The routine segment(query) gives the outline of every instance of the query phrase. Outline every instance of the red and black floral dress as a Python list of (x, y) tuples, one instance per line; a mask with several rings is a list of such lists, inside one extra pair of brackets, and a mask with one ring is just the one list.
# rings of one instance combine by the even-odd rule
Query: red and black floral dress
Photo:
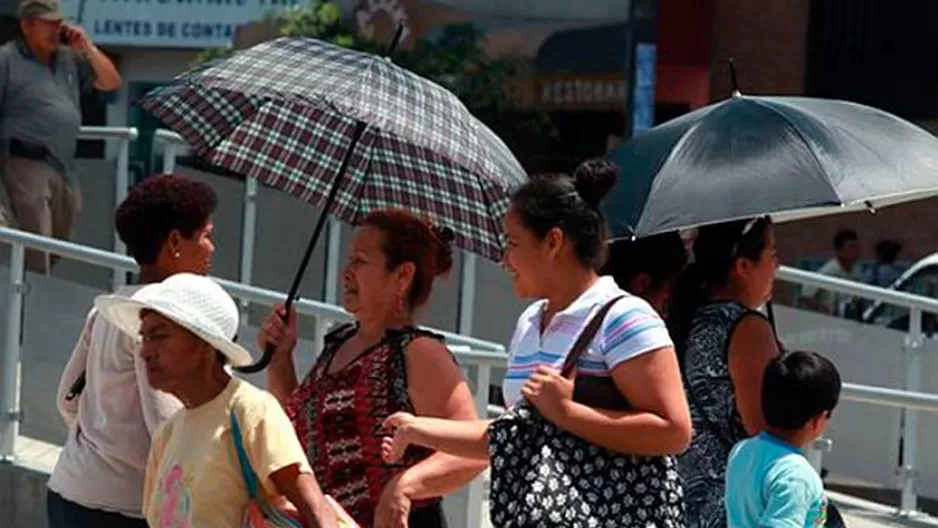
[[(411, 447), (398, 464), (386, 464), (381, 457), (381, 440), (389, 433), (382, 428), (383, 420), (397, 412), (415, 412), (408, 391), (405, 351), (410, 342), (419, 336), (443, 340), (440, 336), (410, 327), (398, 330), (389, 330), (382, 341), (364, 351), (342, 370), (329, 374), (329, 369), (335, 354), (344, 342), (355, 334), (358, 325), (348, 324), (328, 333), (323, 351), (308, 375), (291, 397), (285, 408), (304, 447), (317, 479), (325, 493), (332, 495), (363, 528), (373, 526), (376, 506), (387, 483), (403, 470), (425, 459), (431, 451)], [(430, 527), (445, 526), (441, 498), (413, 502), (410, 526)]]

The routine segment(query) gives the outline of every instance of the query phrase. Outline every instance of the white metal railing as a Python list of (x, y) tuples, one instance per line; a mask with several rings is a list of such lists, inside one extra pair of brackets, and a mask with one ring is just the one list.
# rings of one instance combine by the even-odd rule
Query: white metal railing
[[(21, 352), (20, 331), (22, 320), (22, 307), (26, 293), (24, 260), (26, 247), (111, 269), (119, 273), (137, 271), (137, 264), (129, 257), (95, 248), (41, 236), (18, 230), (0, 227), (0, 241), (11, 246), (8, 307), (4, 348), (0, 360), (3, 378), (0, 387), (0, 462), (12, 462), (21, 419)], [(499, 344), (442, 330), (432, 329), (446, 338), (463, 367), (471, 366), (476, 369), (473, 385), (475, 389), (475, 399), (480, 415), (488, 412), (491, 368), (506, 365), (505, 348)], [(233, 296), (248, 302), (271, 306), (285, 299), (285, 294), (233, 281), (215, 279)], [(350, 320), (350, 315), (338, 306), (307, 299), (298, 299), (295, 304), (298, 313), (315, 317), (317, 322)], [(469, 485), (469, 506), (467, 510), (467, 527), (479, 526), (483, 493), (481, 476)]]
[[(137, 267), (132, 258), (103, 250), (0, 227), (0, 241), (11, 246), (10, 285), (6, 326), (6, 340), (2, 356), (3, 380), (0, 400), (0, 461), (11, 461), (22, 415), (20, 411), (20, 342), (21, 308), (26, 291), (23, 283), (25, 248), (48, 252), (122, 272), (135, 271)], [(903, 427), (904, 442), (903, 453), (906, 466), (911, 468), (915, 461), (915, 411), (938, 412), (938, 395), (921, 393), (915, 390), (901, 390), (852, 384), (844, 384), (842, 399), (862, 403), (904, 408), (908, 414)], [(475, 367), (476, 371), (473, 378), (474, 396), (480, 413), (492, 416), (504, 410), (488, 403), (492, 368), (505, 368), (506, 358), (502, 345), (442, 331), (463, 367)], [(862, 295), (908, 307), (913, 314), (910, 335), (921, 334), (921, 326), (914, 323), (924, 311), (938, 313), (938, 302), (906, 293), (894, 292), (788, 268), (780, 271), (780, 279), (794, 280), (848, 294)], [(218, 280), (233, 296), (269, 306), (284, 299), (285, 294), (233, 281)], [(301, 298), (295, 305), (299, 313), (327, 320), (346, 320), (350, 316), (338, 306)], [(481, 478), (470, 484), (467, 517), (469, 527), (480, 526), (483, 482)], [(900, 513), (915, 512), (914, 472), (906, 470), (902, 488), (903, 496)], [(820, 462), (819, 452), (815, 459)]]
[[(116, 161), (115, 184), (114, 190), (115, 194), (115, 206), (123, 201), (126, 196), (130, 185), (129, 178), (129, 163), (130, 143), (138, 138), (138, 130), (134, 127), (110, 127), (84, 126), (80, 128), (79, 139), (90, 140), (117, 141), (118, 151)], [(112, 285), (114, 289), (124, 284), (124, 274), (115, 272), (112, 276)], [(114, 252), (123, 253), (126, 249), (115, 232), (113, 240)]]
[[(938, 313), (938, 300), (842, 279), (830, 277), (789, 267), (781, 267), (777, 275), (778, 279), (803, 285), (817, 287), (830, 291), (873, 300), (909, 309), (909, 328), (903, 344), (903, 391), (869, 388), (865, 391), (856, 392), (858, 387), (844, 388), (844, 399), (859, 398), (862, 402), (903, 406), (904, 412), (901, 428), (901, 447), (902, 467), (900, 467), (901, 495), (899, 512), (904, 515), (913, 513), (917, 510), (916, 475), (916, 463), (918, 456), (918, 410), (935, 402), (927, 398), (919, 398), (922, 384), (922, 353), (925, 336), (922, 330), (922, 313)], [(828, 450), (829, 446), (818, 445), (819, 449), (814, 455), (814, 462), (820, 464), (820, 451)], [(915, 395), (916, 406), (907, 405), (913, 400), (902, 400), (899, 394), (904, 392), (906, 396)]]

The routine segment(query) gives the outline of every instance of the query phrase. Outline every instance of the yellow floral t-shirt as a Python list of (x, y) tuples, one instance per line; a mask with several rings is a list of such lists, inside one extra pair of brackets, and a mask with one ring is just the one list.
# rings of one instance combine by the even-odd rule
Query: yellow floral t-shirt
[(301, 472), (312, 473), (304, 452), (287, 417), (279, 403), (272, 395), (234, 377), (215, 399), (197, 408), (180, 410), (159, 428), (154, 437), (146, 470), (143, 510), (150, 528), (237, 528), (250, 499), (243, 479), (231, 431), (230, 416), (233, 411), (240, 426), (245, 450), (266, 494), (271, 497), (279, 495), (269, 477), (276, 471), (297, 464)]

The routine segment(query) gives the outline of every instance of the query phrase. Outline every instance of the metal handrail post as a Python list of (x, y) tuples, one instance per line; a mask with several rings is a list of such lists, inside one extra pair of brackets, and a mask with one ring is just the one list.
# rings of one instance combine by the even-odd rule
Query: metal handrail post
[(162, 174), (172, 174), (175, 169), (176, 158), (178, 157), (180, 147), (185, 147), (186, 144), (182, 137), (168, 129), (159, 129), (154, 132), (153, 140), (153, 144), (158, 144), (162, 146), (163, 150), (162, 156), (163, 160)]
[(341, 239), (342, 225), (340, 221), (334, 218), (330, 218), (327, 225), (326, 254), (325, 253), (323, 301), (330, 304), (338, 304), (338, 290), (341, 261)]
[[(255, 246), (257, 214), (257, 205), (258, 183), (256, 178), (248, 176), (245, 180), (245, 186), (243, 204), (242, 235), (241, 245), (239, 279), (243, 284), (251, 284), (253, 271), (253, 257)], [(248, 320), (248, 309), (251, 303), (246, 299), (241, 298), (240, 303), (242, 325), (246, 327)]]
[(9, 290), (8, 294), (5, 344), (2, 354), (2, 386), (0, 386), (0, 462), (13, 463), (15, 456), (15, 445), (22, 416), (20, 404), (21, 374), (21, 329), (23, 300), (25, 292), (25, 245), (13, 243), (10, 258)]
[(457, 331), (462, 334), (468, 335), (472, 333), (473, 327), (475, 296), (476, 291), (477, 263), (477, 258), (474, 254), (464, 251), (462, 254), (462, 260), (460, 274), (458, 318), (457, 327)]
[[(119, 141), (117, 157), (114, 188), (115, 194), (115, 210), (125, 197), (129, 188), (129, 170), (130, 142), (134, 141), (140, 136), (137, 127), (122, 127), (82, 126), (79, 133), (79, 139), (106, 141), (113, 140)], [(126, 282), (126, 278), (124, 274), (114, 269), (111, 281), (115, 290)], [(113, 242), (113, 249), (115, 253), (121, 254), (125, 253), (126, 249), (115, 232)]]
[[(329, 217), (326, 228), (326, 246), (323, 276), (323, 303), (338, 305), (339, 299), (338, 291), (341, 262), (341, 249), (342, 223), (334, 217)], [(334, 321), (323, 317), (317, 317), (316, 322), (316, 332), (314, 342), (314, 355), (318, 356), (324, 346), (324, 338)]]
[[(904, 516), (913, 515), (917, 510), (917, 497), (915, 488), (918, 430), (918, 410), (911, 408), (904, 410), (904, 418), (902, 426), (902, 466), (899, 470), (901, 479), (901, 494), (899, 514)], [(921, 386), (922, 352), (924, 336), (922, 330), (922, 309), (915, 307), (911, 307), (909, 317), (909, 331), (905, 340), (903, 361), (905, 368), (904, 378), (906, 391), (913, 392), (920, 392)]]
[(171, 143), (163, 143), (163, 155), (162, 174), (167, 175), (174, 173), (177, 154), (177, 150), (175, 145)]
[(829, 452), (833, 449), (833, 444), (832, 440), (823, 437), (816, 440), (807, 448), (807, 457), (812, 466), (819, 475), (822, 474), (823, 466), (823, 454)]
[[(484, 492), (484, 475), (479, 475), (468, 486), (467, 510), (466, 515), (466, 527), (472, 527), (482, 526), (482, 507)], [(487, 417), (489, 402), (489, 389), (491, 382), (491, 365), (487, 362), (479, 362), (476, 367), (475, 393), (475, 401), (479, 415), (483, 419)]]
[[(129, 153), (130, 141), (129, 137), (120, 139), (115, 178), (115, 203), (114, 210), (115, 212), (126, 197), (129, 189)], [(126, 274), (115, 269), (112, 274), (112, 291), (115, 291), (126, 283)], [(114, 233), (113, 249), (115, 253), (122, 254), (126, 254), (126, 247), (120, 239), (116, 229), (115, 228)]]
[[(466, 335), (472, 333), (477, 269), (475, 255), (467, 252), (462, 252), (462, 261), (460, 271), (457, 332)], [(466, 521), (466, 527), (482, 526), (482, 510), (484, 494), (484, 478), (480, 474), (468, 486)], [(488, 412), (489, 398), (489, 389), (491, 382), (491, 366), (486, 363), (481, 363), (476, 366), (475, 395), (477, 408), (481, 418), (486, 418)]]

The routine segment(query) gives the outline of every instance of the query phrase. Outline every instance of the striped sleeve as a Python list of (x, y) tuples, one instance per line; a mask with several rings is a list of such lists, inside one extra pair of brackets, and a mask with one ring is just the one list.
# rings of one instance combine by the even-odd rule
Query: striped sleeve
[(606, 317), (602, 329), (600, 347), (607, 367), (610, 371), (622, 363), (648, 352), (673, 346), (669, 333), (661, 317), (644, 301), (636, 297), (628, 297), (615, 304)]

